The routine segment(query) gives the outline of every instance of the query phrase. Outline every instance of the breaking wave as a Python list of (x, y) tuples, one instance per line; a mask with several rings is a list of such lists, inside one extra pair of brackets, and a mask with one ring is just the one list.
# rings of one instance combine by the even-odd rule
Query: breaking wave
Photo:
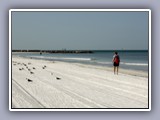
[(89, 58), (84, 58), (70, 57), (54, 57), (40, 56), (28, 56), (31, 58), (43, 59), (56, 60), (71, 60), (84, 61), (89, 61), (93, 59)]
[(148, 64), (146, 63), (129, 63), (121, 62), (120, 64), (128, 65), (137, 66), (148, 66)]

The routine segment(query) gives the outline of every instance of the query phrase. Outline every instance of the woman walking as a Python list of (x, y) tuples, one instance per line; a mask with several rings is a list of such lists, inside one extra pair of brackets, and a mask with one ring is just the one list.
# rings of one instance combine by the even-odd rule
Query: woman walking
[(115, 53), (112, 60), (114, 68), (114, 75), (116, 71), (118, 76), (118, 71), (120, 60), (120, 56), (119, 58), (118, 52), (115, 52)]

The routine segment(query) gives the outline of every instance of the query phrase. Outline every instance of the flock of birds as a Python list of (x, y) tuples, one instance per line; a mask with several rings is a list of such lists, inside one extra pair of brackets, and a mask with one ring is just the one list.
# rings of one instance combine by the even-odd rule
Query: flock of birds
[[(20, 71), (25, 70), (25, 68), (28, 70), (28, 72), (30, 72), (30, 74), (34, 74), (34, 72), (32, 70), (36, 70), (36, 68), (35, 67), (29, 68), (29, 65), (31, 65), (31, 63), (29, 62), (28, 65), (24, 63), (15, 62), (15, 61), (13, 61), (13, 65), (23, 65), (24, 67), (19, 68)], [(33, 82), (33, 80), (31, 80), (32, 79), (26, 78), (27, 81), (29, 82)], [(46, 65), (42, 66), (42, 69), (46, 69), (47, 66)], [(55, 77), (57, 80), (61, 80), (61, 78), (60, 77), (57, 77), (57, 76)], [(53, 75), (53, 73), (50, 74)], [(24, 67), (26, 67), (24, 68)]]

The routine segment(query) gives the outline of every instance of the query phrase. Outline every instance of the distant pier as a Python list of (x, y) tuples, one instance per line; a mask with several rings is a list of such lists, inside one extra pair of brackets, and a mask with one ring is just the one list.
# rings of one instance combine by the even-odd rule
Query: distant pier
[(39, 52), (40, 54), (47, 53), (73, 53), (77, 54), (82, 53), (93, 53), (93, 51), (87, 50), (12, 50), (12, 52)]

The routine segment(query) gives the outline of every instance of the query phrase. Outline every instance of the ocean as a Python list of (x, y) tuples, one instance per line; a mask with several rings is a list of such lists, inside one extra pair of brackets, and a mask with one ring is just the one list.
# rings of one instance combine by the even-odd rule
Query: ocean
[[(114, 53), (113, 51), (101, 50), (94, 50), (93, 53), (82, 53), (78, 54), (68, 53), (53, 53), (55, 54), (47, 53), (42, 53), (42, 55), (41, 55), (38, 53), (27, 53), (23, 52), (21, 53), (15, 52), (17, 53), (12, 52), (12, 55), (16, 55), (17, 56), (30, 58), (35, 59), (40, 59), (54, 61), (59, 61), (75, 63), (87, 64), (100, 66), (107, 67), (113, 67), (112, 60)], [(118, 51), (118, 53), (120, 57), (120, 68), (127, 69), (135, 70), (139, 70), (147, 72), (148, 71), (148, 67), (149, 55), (148, 51), (142, 50), (135, 50), (130, 51)]]

